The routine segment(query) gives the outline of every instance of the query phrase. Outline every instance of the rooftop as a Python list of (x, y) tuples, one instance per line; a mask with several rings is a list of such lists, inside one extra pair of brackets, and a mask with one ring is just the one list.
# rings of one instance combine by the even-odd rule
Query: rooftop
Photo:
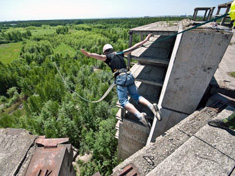
[(73, 156), (72, 147), (68, 138), (60, 138), (46, 139), (44, 135), (39, 137), (31, 134), (27, 131), (22, 129), (12, 129), (8, 128), (6, 129), (0, 129), (0, 175), (17, 175), (21, 176), (42, 175), (59, 176), (57, 175), (76, 176), (72, 164)]

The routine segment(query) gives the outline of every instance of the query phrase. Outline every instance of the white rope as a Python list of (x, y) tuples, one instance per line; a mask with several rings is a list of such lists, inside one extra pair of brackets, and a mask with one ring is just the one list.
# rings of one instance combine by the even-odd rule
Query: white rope
[(59, 70), (59, 69), (56, 63), (54, 62), (53, 62), (57, 70), (57, 71), (59, 74), (62, 80), (68, 89), (69, 90), (74, 93), (76, 94), (74, 95), (76, 95), (83, 100), (89, 103), (97, 103), (101, 101), (109, 94), (112, 89), (116, 84), (114, 83), (109, 87), (105, 93), (100, 99), (95, 101), (91, 101), (81, 96), (76, 92), (71, 89), (70, 88), (63, 77), (60, 71)]

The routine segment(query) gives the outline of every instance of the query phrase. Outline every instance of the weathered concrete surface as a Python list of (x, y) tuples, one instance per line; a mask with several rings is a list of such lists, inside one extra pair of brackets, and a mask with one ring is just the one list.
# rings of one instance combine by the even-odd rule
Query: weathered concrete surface
[(173, 110), (182, 112), (187, 114), (191, 114), (197, 107), (215, 72), (226, 50), (232, 36), (232, 34), (223, 32), (217, 32), (213, 30), (201, 29), (193, 30), (183, 33), (176, 55), (174, 63), (165, 92), (163, 97), (161, 106)]
[(192, 136), (211, 119), (217, 114), (216, 110), (211, 108), (204, 108), (203, 110), (195, 112), (166, 132), (163, 136), (159, 136), (154, 143), (149, 144), (131, 156), (122, 163), (112, 170), (114, 176), (118, 175), (125, 166), (132, 163), (137, 167), (142, 176), (148, 174), (152, 170), (166, 158), (169, 156), (186, 141)]
[(234, 165), (234, 160), (227, 156), (222, 154), (221, 152), (216, 150), (199, 139), (192, 137), (181, 147), (159, 165), (151, 172), (146, 176), (157, 176), (155, 175), (164, 176), (178, 175), (183, 176), (189, 175), (198, 176), (204, 175), (211, 176), (227, 176), (231, 171)]
[(149, 131), (149, 129), (136, 121), (137, 122), (127, 119), (123, 119), (123, 121), (119, 126), (119, 131), (118, 150), (118, 158), (121, 159), (125, 159), (139, 150), (145, 146), (147, 139)]
[[(3, 176), (18, 175), (23, 175), (24, 171), (21, 167), (26, 168), (25, 163), (27, 164), (31, 157), (33, 152), (29, 149), (34, 145), (34, 141), (36, 138), (36, 136), (29, 134), (29, 132), (25, 130), (21, 129), (0, 129), (0, 175)], [(28, 155), (28, 151), (30, 151), (31, 155)]]
[[(224, 154), (234, 159), (235, 161), (235, 132), (232, 134), (231, 135), (228, 131), (219, 129), (217, 128), (210, 127), (209, 125), (206, 125), (199, 131), (194, 136), (200, 139), (206, 143), (209, 144)], [(232, 114), (235, 110), (235, 108), (230, 107), (228, 106), (223, 112), (218, 115), (215, 119), (222, 119), (226, 118)], [(210, 134), (209, 136), (208, 138), (208, 134)]]
[[(204, 175), (219, 176), (228, 175), (233, 171), (235, 164), (235, 145), (234, 134), (235, 133), (231, 134), (224, 130), (218, 128), (214, 128), (206, 125), (198, 131), (198, 132), (182, 145), (172, 154), (168, 157), (150, 172), (147, 176), (166, 175), (192, 175), (199, 176)], [(222, 119), (227, 117), (232, 114), (235, 109), (229, 106), (221, 112), (215, 119)]]
[(157, 35), (170, 35), (176, 33), (178, 30), (178, 26), (177, 28), (178, 22), (170, 22), (160, 21), (158, 22), (157, 22), (145, 25), (130, 29), (130, 32), (139, 33), (143, 33), (144, 35), (146, 31), (148, 33), (150, 32)]
[[(163, 60), (168, 61), (170, 60), (171, 53), (174, 45), (175, 39), (175, 37), (167, 38), (169, 36), (155, 36), (152, 38), (155, 38), (155, 41), (151, 42), (150, 42), (135, 50), (131, 53), (132, 58), (135, 59), (140, 60), (140, 59), (137, 58), (142, 58), (141, 60), (143, 64), (145, 60), (143, 59), (145, 58), (150, 58)], [(165, 40), (163, 39), (168, 38)]]
[(161, 108), (160, 112), (161, 112), (160, 114), (162, 118), (162, 120), (157, 122), (151, 141), (154, 142), (157, 137), (161, 135), (166, 131), (178, 123), (182, 120), (186, 118), (189, 115), (181, 113), (165, 109), (166, 108)]
[[(229, 96), (235, 98), (235, 78), (234, 78), (228, 74), (231, 72), (235, 72), (235, 35), (233, 35), (233, 36), (221, 62), (219, 65), (219, 66), (215, 73), (214, 77), (210, 83), (211, 87), (212, 87), (211, 91), (211, 95), (212, 94), (216, 92), (219, 92)], [(232, 31), (235, 32), (235, 30)]]

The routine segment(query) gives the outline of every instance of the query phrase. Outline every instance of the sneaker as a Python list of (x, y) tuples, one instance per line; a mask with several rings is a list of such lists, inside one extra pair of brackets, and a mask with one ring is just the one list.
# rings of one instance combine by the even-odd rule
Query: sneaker
[(157, 104), (155, 102), (153, 105), (153, 109), (151, 110), (155, 117), (160, 121), (162, 120), (162, 116), (161, 118), (159, 111), (160, 112)]
[(147, 127), (151, 128), (151, 127), (150, 123), (146, 120), (146, 115), (147, 117), (146, 113), (141, 113), (141, 118), (142, 116), (141, 120), (138, 120)]
[(211, 127), (216, 127), (224, 129), (229, 129), (228, 125), (221, 120), (210, 120), (212, 121), (208, 121), (208, 125), (213, 126)]

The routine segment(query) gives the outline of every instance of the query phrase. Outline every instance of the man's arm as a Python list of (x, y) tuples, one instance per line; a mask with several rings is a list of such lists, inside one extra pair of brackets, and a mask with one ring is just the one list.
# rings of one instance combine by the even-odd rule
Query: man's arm
[(89, 53), (83, 49), (81, 49), (81, 52), (85, 55), (89, 57), (91, 57), (98, 60), (105, 61), (106, 61), (106, 55), (100, 55), (96, 53)]
[(142, 45), (148, 41), (152, 34), (148, 34), (148, 35), (144, 40), (140, 42), (125, 50), (123, 50), (124, 54), (127, 55), (129, 54), (135, 49)]

